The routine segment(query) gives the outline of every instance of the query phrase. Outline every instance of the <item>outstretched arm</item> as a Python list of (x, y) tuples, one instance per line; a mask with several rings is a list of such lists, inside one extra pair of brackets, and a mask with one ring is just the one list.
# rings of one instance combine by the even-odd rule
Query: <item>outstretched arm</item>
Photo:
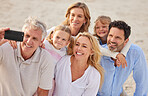
[(10, 29), (8, 28), (1, 28), (0, 31), (0, 39), (1, 41), (4, 37), (5, 31)]
[(118, 61), (117, 65), (120, 66), (122, 63), (122, 68), (125, 68), (125, 65), (127, 68), (127, 63), (125, 59), (127, 53), (131, 45), (131, 41), (128, 41), (126, 45), (124, 47), (119, 54), (117, 54), (116, 58), (117, 56), (117, 63)]
[(6, 30), (10, 30), (10, 28), (1, 28), (0, 31), (0, 46), (6, 42), (8, 41), (5, 39), (4, 40), (4, 35)]
[(113, 52), (103, 47), (99, 44), (98, 44), (101, 52), (102, 54), (102, 55), (114, 58), (115, 60), (116, 58), (116, 57), (119, 52)]
[(10, 30), (10, 28), (1, 28), (0, 31), (0, 46), (8, 41), (10, 45), (14, 48), (18, 48), (17, 47), (16, 41), (4, 39), (4, 35), (6, 30)]
[(130, 39), (121, 51), (120, 53), (122, 53), (126, 58), (126, 55), (130, 47), (132, 42), (131, 43)]
[[(100, 50), (102, 53), (102, 55), (111, 57), (117, 60), (117, 63), (116, 61), (118, 68), (122, 63), (122, 68), (125, 68), (125, 65), (127, 68), (127, 63), (125, 57), (122, 53), (116, 52), (114, 52), (102, 47), (100, 44), (98, 44), (100, 48)], [(124, 52), (130, 50), (128, 49), (130, 46), (128, 44), (124, 50), (126, 51), (123, 52), (127, 53), (128, 52)], [(130, 45), (131, 45), (131, 44), (130, 43)], [(128, 47), (127, 48), (127, 46), (128, 46)], [(126, 49), (127, 50), (125, 50), (125, 49)]]

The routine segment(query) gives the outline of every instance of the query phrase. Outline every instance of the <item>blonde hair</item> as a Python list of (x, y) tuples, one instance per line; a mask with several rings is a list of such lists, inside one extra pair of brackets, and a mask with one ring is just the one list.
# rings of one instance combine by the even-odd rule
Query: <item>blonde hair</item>
[(51, 32), (50, 33), (47, 37), (46, 40), (48, 40), (52, 45), (53, 43), (53, 42), (51, 38), (51, 35), (55, 33), (53, 32), (59, 31), (60, 30), (65, 32), (69, 34), (69, 41), (71, 38), (71, 31), (69, 27), (65, 25), (60, 25), (56, 26), (55, 30)]
[(98, 17), (94, 23), (95, 23), (94, 30), (94, 36), (95, 36), (99, 37), (98, 36), (96, 32), (96, 25), (98, 22), (99, 21), (103, 24), (108, 24), (108, 26), (111, 22), (111, 18), (108, 16), (101, 15), (103, 16), (98, 16)]
[(100, 90), (101, 89), (104, 79), (104, 71), (103, 67), (99, 64), (101, 58), (101, 54), (97, 41), (91, 34), (87, 32), (82, 32), (84, 33), (79, 33), (75, 40), (74, 39), (74, 44), (75, 44), (78, 38), (82, 36), (84, 36), (88, 38), (89, 39), (92, 46), (92, 48), (93, 54), (89, 56), (88, 61), (87, 61), (89, 65), (90, 65), (97, 69), (99, 72), (101, 76), (100, 86)]
[(71, 9), (76, 8), (81, 8), (83, 10), (86, 22), (86, 23), (82, 25), (79, 31), (80, 32), (84, 32), (84, 31), (88, 32), (88, 28), (90, 25), (90, 19), (91, 19), (89, 10), (86, 4), (81, 2), (77, 2), (73, 4), (68, 7), (65, 17), (66, 17), (66, 19), (63, 23), (64, 25), (68, 25), (69, 27), (69, 21), (70, 13)]
[(37, 19), (37, 17), (33, 17), (29, 16), (26, 20), (25, 18), (25, 23), (22, 28), (23, 32), (26, 28), (33, 28), (35, 30), (41, 30), (42, 32), (42, 41), (46, 36), (47, 34), (46, 29), (46, 25), (42, 22)]

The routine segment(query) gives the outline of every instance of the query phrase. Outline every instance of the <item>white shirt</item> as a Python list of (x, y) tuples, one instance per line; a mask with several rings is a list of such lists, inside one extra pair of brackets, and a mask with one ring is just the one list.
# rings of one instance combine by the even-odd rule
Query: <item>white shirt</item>
[(71, 56), (67, 55), (63, 57), (62, 58), (58, 63), (57, 63), (55, 71), (56, 71), (55, 73), (56, 77), (55, 75), (55, 80), (56, 84), (54, 92), (54, 96), (96, 96), (97, 93), (99, 89), (100, 81), (100, 74), (94, 67), (90, 66), (88, 67), (83, 75), (83, 76), (76, 80), (72, 82), (71, 69), (71, 64), (70, 60)]
[(48, 40), (46, 40), (44, 41), (45, 47), (45, 49), (50, 53), (54, 60), (55, 65), (61, 58), (63, 56), (67, 54), (67, 50), (66, 47), (62, 48), (59, 50), (55, 48), (54, 47), (51, 43), (50, 44)]
[(37, 48), (37, 49), (32, 57), (26, 60), (25, 61), (21, 55), (20, 44), (18, 44), (17, 49), (13, 49), (10, 45), (9, 43), (6, 43), (1, 46), (0, 47), (0, 96), (32, 96), (36, 91), (38, 87), (39, 87), (43, 89), (48, 90), (52, 88), (52, 81), (54, 74), (54, 65), (52, 59), (52, 58), (48, 53), (47, 51), (41, 48)]

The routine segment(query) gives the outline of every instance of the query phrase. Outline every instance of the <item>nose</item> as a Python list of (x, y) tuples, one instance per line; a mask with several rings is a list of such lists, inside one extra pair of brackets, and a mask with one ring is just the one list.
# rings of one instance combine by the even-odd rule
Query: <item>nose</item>
[(81, 50), (81, 46), (78, 46), (78, 50)]
[(104, 28), (100, 27), (99, 30), (102, 30)]
[(28, 38), (27, 40), (27, 44), (32, 44), (32, 42), (31, 38)]
[(63, 40), (59, 39), (58, 39), (59, 42)]
[(111, 42), (115, 42), (117, 40), (113, 37), (111, 37), (110, 40)]
[(77, 20), (77, 16), (76, 15), (73, 19), (73, 20)]

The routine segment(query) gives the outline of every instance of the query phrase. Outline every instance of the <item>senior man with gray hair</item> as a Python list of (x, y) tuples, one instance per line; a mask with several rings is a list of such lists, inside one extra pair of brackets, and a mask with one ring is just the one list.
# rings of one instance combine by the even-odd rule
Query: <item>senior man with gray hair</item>
[[(48, 90), (52, 88), (52, 82), (54, 71), (54, 65), (52, 59), (52, 58), (49, 53), (45, 50), (39, 47), (44, 40), (44, 39), (46, 35), (46, 26), (40, 21), (35, 18), (31, 17), (30, 17), (25, 20), (25, 23), (22, 29), (24, 33), (24, 38), (22, 42), (17, 42), (17, 48), (13, 49), (9, 43), (2, 44), (0, 47), (0, 96), (31, 96), (35, 94), (36, 93), (40, 96), (48, 96)], [(3, 38), (6, 30), (9, 30), (9, 28), (2, 28), (4, 29), (0, 29), (0, 37)], [(0, 39), (1, 42), (3, 40), (1, 39)]]

